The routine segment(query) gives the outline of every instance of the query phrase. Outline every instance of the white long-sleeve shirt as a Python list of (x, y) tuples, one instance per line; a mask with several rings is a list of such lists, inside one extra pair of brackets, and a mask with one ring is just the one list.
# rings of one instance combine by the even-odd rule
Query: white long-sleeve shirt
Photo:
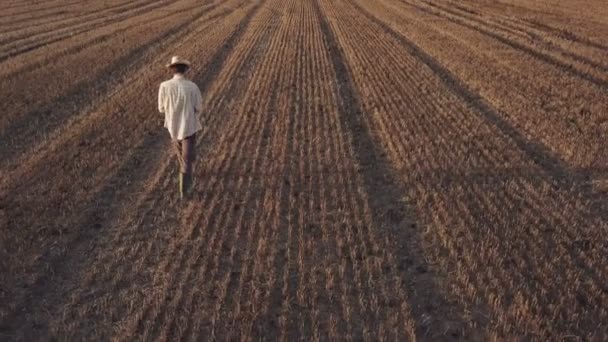
[(173, 140), (182, 140), (202, 129), (202, 127), (198, 117), (202, 108), (202, 96), (200, 90), (196, 84), (184, 78), (183, 75), (176, 74), (172, 79), (161, 83), (159, 88), (158, 103), (159, 112), (166, 114), (164, 125), (168, 130)]

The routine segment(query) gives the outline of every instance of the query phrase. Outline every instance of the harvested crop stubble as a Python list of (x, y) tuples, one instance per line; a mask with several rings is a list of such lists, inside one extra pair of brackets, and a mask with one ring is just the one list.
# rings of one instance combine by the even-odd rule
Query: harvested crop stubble
[[(601, 237), (606, 227), (605, 197), (597, 193), (574, 171), (544, 147), (518, 132), (500, 112), (474, 94), (435, 58), (372, 14), (382, 18), (391, 16), (379, 6), (344, 4), (336, 13), (351, 12), (350, 22), (364, 22), (366, 17), (373, 23), (363, 29), (350, 30), (344, 22), (343, 44), (357, 82), (372, 125), (385, 145), (410, 190), (408, 196), (418, 209), (418, 217), (432, 227), (427, 237), (437, 248), (428, 250), (432, 258), (455, 277), (450, 285), (457, 296), (471, 296), (462, 305), (469, 305), (467, 312), (482, 311), (479, 324), (489, 324), (498, 336), (523, 334), (528, 331), (550, 336), (558, 331), (574, 331), (591, 336), (601, 336), (604, 328), (596, 323), (606, 321), (603, 305), (590, 308), (588, 302), (605, 303), (607, 298), (602, 279), (606, 277), (602, 254), (607, 249)], [(562, 267), (556, 268), (549, 256), (557, 257)], [(555, 279), (564, 279), (569, 286), (555, 284)], [(389, 73), (382, 69), (388, 65), (397, 67)], [(580, 243), (586, 244), (583, 250), (577, 250)], [(408, 26), (406, 33), (418, 31)]]
[[(34, 51), (23, 58), (23, 64), (12, 59), (4, 63), (6, 74), (0, 89), (11, 101), (2, 102), (0, 110), (11, 114), (0, 119), (0, 137), (11, 144), (0, 147), (1, 165), (10, 167), (19, 152), (32, 147), (27, 145), (43, 140), (52, 139), (67, 122), (89, 112), (98, 98), (101, 102), (117, 93), (116, 89), (119, 84), (132, 81), (134, 76), (149, 64), (157, 52), (171, 46), (180, 36), (196, 28), (202, 29), (195, 24), (226, 14), (226, 8), (219, 8), (212, 4), (201, 6), (186, 16), (191, 20), (184, 21), (183, 8), (192, 10), (192, 0), (170, 7), (174, 14), (158, 13), (134, 17), (122, 23), (95, 30), (91, 38), (87, 35), (80, 35), (73, 39), (68, 39), (45, 49), (45, 53)], [(53, 82), (49, 82), (49, 75), (53, 75)], [(27, 135), (30, 139), (21, 139)]]
[[(577, 0), (560, 1), (350, 0), (184, 0), (172, 1), (6, 0), (0, 18), (0, 99), (0, 164), (0, 340), (399, 340), (608, 339), (608, 240), (608, 148), (608, 72), (606, 22), (597, 19), (606, 11), (599, 0), (578, 11)], [(196, 180), (192, 199), (180, 202), (176, 193), (176, 166), (156, 103), (158, 83), (169, 76), (163, 65), (176, 53), (194, 62), (188, 76), (201, 87), (204, 101), (194, 174)]]

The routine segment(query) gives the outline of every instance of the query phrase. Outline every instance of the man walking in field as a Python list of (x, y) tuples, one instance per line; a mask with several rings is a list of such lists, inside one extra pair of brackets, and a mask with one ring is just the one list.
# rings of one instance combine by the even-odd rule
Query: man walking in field
[(160, 113), (165, 113), (164, 125), (168, 130), (172, 140), (174, 148), (178, 158), (180, 170), (179, 177), (179, 194), (181, 199), (188, 194), (193, 181), (193, 165), (195, 158), (195, 145), (196, 133), (202, 129), (198, 116), (202, 108), (202, 98), (200, 90), (196, 84), (186, 79), (184, 75), (191, 65), (188, 61), (177, 56), (173, 56), (171, 62), (167, 66), (173, 74), (173, 78), (161, 83), (159, 90), (158, 103)]

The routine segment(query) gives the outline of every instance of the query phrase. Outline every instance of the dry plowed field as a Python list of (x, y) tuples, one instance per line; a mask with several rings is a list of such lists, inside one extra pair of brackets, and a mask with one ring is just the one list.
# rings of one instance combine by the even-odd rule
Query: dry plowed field
[[(603, 0), (69, 0), (0, 0), (0, 340), (184, 340), (317, 341), (334, 340), (441, 341), (528, 340), (607, 341), (608, 333), (608, 4)], [(192, 199), (180, 202), (177, 190), (177, 162), (157, 107), (158, 84), (170, 76), (164, 66), (176, 53), (194, 62), (188, 76), (199, 85), (204, 97)]]

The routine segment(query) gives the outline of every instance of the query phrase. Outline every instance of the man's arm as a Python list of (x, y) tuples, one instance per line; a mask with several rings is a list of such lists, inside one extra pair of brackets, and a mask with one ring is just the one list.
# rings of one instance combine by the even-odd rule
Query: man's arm
[(163, 85), (161, 84), (159, 88), (158, 99), (158, 109), (160, 113), (165, 113), (165, 106), (164, 108), (165, 100), (165, 94)]
[(201, 113), (202, 111), (202, 95), (197, 85), (195, 88), (195, 99), (194, 108), (196, 113)]

